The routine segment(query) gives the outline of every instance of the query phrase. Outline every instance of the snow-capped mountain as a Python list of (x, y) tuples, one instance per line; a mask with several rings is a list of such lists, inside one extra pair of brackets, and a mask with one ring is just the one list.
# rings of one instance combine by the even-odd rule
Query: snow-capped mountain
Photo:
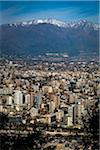
[(44, 23), (49, 24), (55, 25), (61, 27), (67, 27), (67, 23), (65, 22), (54, 19), (36, 19), (38, 20), (33, 20), (16, 23), (10, 24), (8, 25), (13, 26), (23, 25), (21, 26), (31, 25), (44, 24)]
[(86, 28), (94, 28), (96, 30), (100, 29), (99, 28), (99, 24), (94, 23), (90, 22), (89, 22), (86, 20), (82, 20), (75, 22), (66, 22), (55, 19), (36, 19), (38, 20), (33, 20), (21, 22), (17, 23), (9, 24), (9, 26), (16, 26), (17, 28), (18, 25), (25, 26), (31, 25), (44, 24), (44, 23), (47, 24), (51, 24), (59, 27), (68, 28), (77, 28), (81, 27)]
[(99, 25), (94, 23), (83, 20), (76, 22), (65, 22), (54, 19), (40, 19), (36, 20), (32, 20), (24, 22), (10, 24), (2, 25), (0, 27), (0, 37), (0, 54), (15, 55), (31, 55), (51, 52), (66, 52), (70, 55), (78, 55), (81, 51), (86, 53), (90, 53), (95, 52), (98, 54), (99, 48)]

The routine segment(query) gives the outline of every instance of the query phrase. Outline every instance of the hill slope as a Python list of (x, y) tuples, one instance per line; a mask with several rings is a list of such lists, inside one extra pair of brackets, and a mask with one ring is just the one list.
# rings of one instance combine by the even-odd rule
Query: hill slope
[(54, 20), (37, 20), (39, 21), (34, 20), (32, 21), (27, 22), (23, 22), (16, 24), (11, 24), (1, 25), (0, 28), (0, 50), (1, 54), (14, 55), (31, 55), (42, 54), (48, 52), (66, 52), (71, 55), (77, 55), (80, 51), (84, 51), (85, 53), (89, 52), (90, 53), (94, 52), (98, 53), (99, 45), (99, 32), (98, 26), (95, 25), (86, 21), (82, 21), (74, 23), (67, 23)]

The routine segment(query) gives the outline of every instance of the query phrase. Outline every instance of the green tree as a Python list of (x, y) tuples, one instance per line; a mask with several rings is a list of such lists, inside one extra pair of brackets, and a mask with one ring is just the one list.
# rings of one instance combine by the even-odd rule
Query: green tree
[(83, 140), (85, 144), (85, 146), (89, 144), (93, 145), (92, 146), (92, 149), (97, 150), (99, 149), (99, 143), (98, 145), (99, 141), (99, 102), (97, 101), (96, 100), (95, 104), (87, 109), (87, 115), (86, 115), (82, 117), (83, 123), (83, 127), (85, 134), (85, 136)]

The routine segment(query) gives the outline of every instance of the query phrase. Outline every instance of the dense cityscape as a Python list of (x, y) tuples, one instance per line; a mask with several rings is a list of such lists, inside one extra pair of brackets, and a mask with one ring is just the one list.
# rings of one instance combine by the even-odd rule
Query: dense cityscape
[(40, 150), (80, 150), (98, 150), (99, 122), (99, 95), (100, 84), (99, 73), (98, 66), (99, 68), (99, 62), (98, 57), (88, 57), (90, 56), (70, 57), (66, 53), (62, 54), (54, 53), (52, 54), (48, 53), (44, 55), (40, 55), (36, 57), (19, 58), (14, 58), (10, 57), (5, 59), (5, 57), (0, 57), (0, 140), (0, 144), (1, 150), (33, 150), (31, 149)]
[(99, 101), (100, 93), (100, 77), (99, 64), (100, 60), (99, 51), (100, 47), (99, 42), (100, 20), (99, 11), (99, 0), (57, 0), (59, 1), (51, 0), (33, 0), (29, 1), (27, 0), (23, 1), (19, 0), (1, 0), (0, 3), (0, 150), (100, 150), (99, 139), (99, 111), (100, 105)]

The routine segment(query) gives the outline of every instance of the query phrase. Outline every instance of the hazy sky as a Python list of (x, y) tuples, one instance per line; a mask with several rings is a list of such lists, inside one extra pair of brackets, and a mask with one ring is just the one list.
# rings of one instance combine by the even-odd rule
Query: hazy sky
[(99, 10), (99, 2), (95, 1), (37, 1), (6, 1), (6, 2), (3, 0), (4, 1), (0, 1), (0, 24), (6, 23), (10, 23), (23, 21), (27, 20), (36, 19), (53, 18), (66, 21), (75, 21), (84, 19), (95, 22), (98, 22)]

